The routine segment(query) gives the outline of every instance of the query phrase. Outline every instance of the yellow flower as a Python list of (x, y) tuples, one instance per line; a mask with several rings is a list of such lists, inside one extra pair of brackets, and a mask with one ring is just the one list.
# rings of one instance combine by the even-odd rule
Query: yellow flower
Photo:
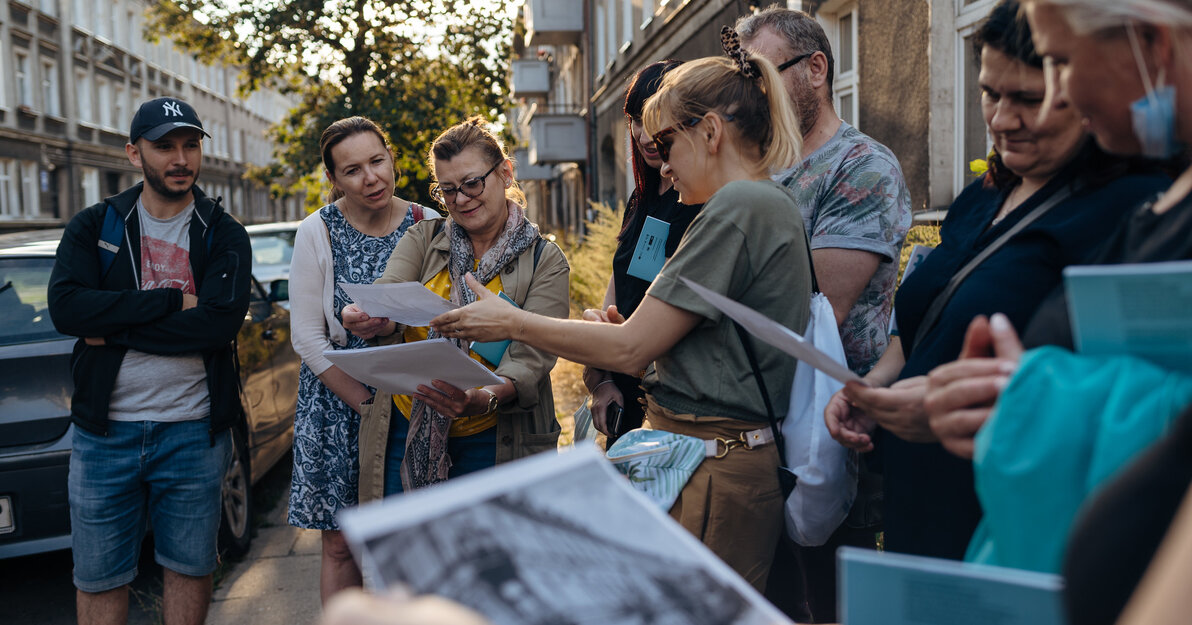
[(976, 176), (981, 176), (989, 169), (988, 161), (985, 159), (974, 159), (969, 164), (970, 171)]

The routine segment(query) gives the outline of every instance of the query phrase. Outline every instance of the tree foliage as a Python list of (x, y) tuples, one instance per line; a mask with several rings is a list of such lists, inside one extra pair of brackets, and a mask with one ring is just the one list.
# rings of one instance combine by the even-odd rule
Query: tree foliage
[(325, 126), (338, 119), (356, 114), (371, 118), (389, 133), (397, 154), (400, 197), (429, 203), (430, 176), (425, 157), (431, 140), (449, 126), (477, 113), (495, 121), (508, 95), (505, 80), (512, 24), (503, 7), (489, 1), (481, 5), (469, 0), (163, 0), (150, 7), (149, 31), (164, 35), (205, 62), (219, 62), (241, 68), (241, 94), (268, 85), (294, 97), (298, 105), (271, 131), (278, 146), (277, 163), (249, 173), (265, 183), (322, 175), (318, 141)]

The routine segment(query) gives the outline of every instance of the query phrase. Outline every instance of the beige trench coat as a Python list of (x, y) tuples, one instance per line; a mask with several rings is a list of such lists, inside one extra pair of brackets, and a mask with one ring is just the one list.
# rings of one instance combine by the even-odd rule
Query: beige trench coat
[[(513, 341), (494, 373), (512, 380), (517, 392), (517, 399), (500, 407), (498, 411), (496, 463), (502, 463), (555, 447), (560, 429), (555, 414), (549, 373), (557, 361), (557, 357)], [(546, 242), (542, 247), (536, 267), (533, 246), (506, 266), (501, 273), (503, 289), (521, 308), (537, 314), (564, 319), (569, 315), (569, 266), (563, 253), (555, 243)], [(411, 226), (398, 243), (378, 283), (417, 281), (424, 284), (446, 268), (449, 254), (449, 244), (444, 219), (427, 219)], [(360, 465), (359, 494), (361, 503), (381, 498), (384, 491), (385, 460), (390, 418), (393, 413), (392, 392), (380, 388), (371, 404), (362, 405), (359, 435)], [(400, 329), (387, 342), (401, 341)]]

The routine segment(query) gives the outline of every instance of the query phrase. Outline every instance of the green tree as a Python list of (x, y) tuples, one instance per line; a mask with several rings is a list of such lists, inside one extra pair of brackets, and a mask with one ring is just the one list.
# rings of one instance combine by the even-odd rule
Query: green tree
[(389, 133), (397, 154), (399, 196), (429, 204), (430, 175), (425, 156), (431, 140), (441, 131), (473, 114), (496, 120), (507, 99), (506, 76), (512, 25), (505, 8), (498, 3), (467, 0), (277, 0), (262, 2), (239, 0), (161, 0), (150, 7), (148, 29), (151, 35), (164, 34), (203, 61), (224, 63), (242, 68), (239, 85), (242, 95), (267, 85), (294, 96), (298, 104), (271, 132), (279, 147), (276, 164), (249, 172), (251, 177), (274, 186), (275, 193), (284, 193), (321, 174), (318, 141), (322, 130), (332, 121), (355, 114), (371, 118)]

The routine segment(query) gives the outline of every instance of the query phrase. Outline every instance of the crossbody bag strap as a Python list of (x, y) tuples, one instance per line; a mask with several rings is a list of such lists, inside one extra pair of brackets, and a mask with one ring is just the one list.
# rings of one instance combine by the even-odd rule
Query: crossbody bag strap
[(962, 282), (982, 263), (1012, 238), (1055, 206), (1072, 196), (1072, 187), (1065, 187), (1058, 190), (985, 248), (954, 275), (943, 290), (935, 299), (925, 314), (916, 332), (912, 349), (918, 346), (937, 322), (940, 315)]
[(766, 408), (767, 414), (774, 439), (780, 458), (781, 466), (787, 466), (784, 441), (778, 425), (769, 395), (750, 339), (744, 328), (735, 321), (733, 323), (750, 365), (759, 390)]

